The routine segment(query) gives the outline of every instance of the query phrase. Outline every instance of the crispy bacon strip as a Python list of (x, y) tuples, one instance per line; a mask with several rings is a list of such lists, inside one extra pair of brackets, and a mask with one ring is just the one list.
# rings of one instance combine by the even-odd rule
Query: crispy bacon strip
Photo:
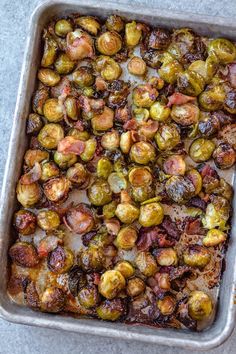
[(36, 162), (32, 169), (28, 172), (25, 174), (21, 176), (20, 180), (21, 184), (26, 185), (32, 184), (40, 179), (42, 174), (42, 170), (40, 164), (37, 162)]
[(176, 105), (181, 105), (195, 100), (197, 98), (190, 96), (188, 96), (178, 92), (175, 92), (175, 93), (168, 97), (168, 102), (167, 107), (170, 107), (175, 104)]
[(85, 148), (85, 142), (80, 140), (78, 140), (71, 136), (68, 136), (64, 138), (59, 142), (57, 150), (60, 152), (65, 154), (70, 153), (75, 153), (73, 154), (79, 155), (84, 152)]

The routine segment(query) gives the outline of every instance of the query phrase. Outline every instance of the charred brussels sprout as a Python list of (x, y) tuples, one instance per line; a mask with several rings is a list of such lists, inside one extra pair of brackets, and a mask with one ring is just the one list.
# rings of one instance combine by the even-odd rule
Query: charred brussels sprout
[(156, 28), (152, 30), (146, 39), (147, 44), (150, 48), (158, 50), (162, 50), (167, 48), (170, 42), (171, 38), (170, 32), (168, 30), (160, 28)]
[(143, 76), (145, 74), (146, 70), (146, 65), (145, 61), (142, 58), (135, 56), (133, 57), (132, 57), (128, 64), (128, 69), (129, 73), (138, 76)]
[(126, 45), (132, 47), (136, 46), (139, 42), (141, 38), (142, 33), (140, 29), (138, 27), (136, 22), (134, 21), (130, 22), (132, 23), (127, 23), (125, 26), (125, 39)]
[(60, 53), (56, 60), (54, 64), (56, 71), (60, 74), (65, 75), (71, 73), (75, 66), (75, 61), (71, 60), (69, 56), (65, 53)]
[(227, 92), (226, 95), (223, 107), (224, 107), (225, 110), (232, 114), (236, 114), (236, 90), (231, 90)]
[(136, 229), (130, 226), (126, 226), (128, 227), (123, 227), (119, 232), (115, 241), (115, 245), (119, 248), (128, 250), (133, 248), (135, 245), (136, 241), (138, 237)]
[(39, 202), (41, 196), (41, 192), (39, 184), (37, 182), (29, 184), (23, 184), (19, 181), (16, 189), (17, 199), (21, 205), (25, 208), (28, 208), (33, 206), (37, 203)]
[(184, 94), (192, 96), (197, 96), (204, 90), (205, 82), (204, 78), (199, 74), (198, 73), (193, 71), (188, 70), (184, 72), (179, 74), (177, 80), (177, 84), (179, 91), (183, 93)]
[(207, 112), (201, 112), (200, 115), (200, 119), (198, 125), (198, 130), (201, 135), (202, 136), (207, 138), (212, 136), (216, 134), (220, 129), (220, 125), (219, 121), (216, 116)]
[(180, 175), (184, 175), (186, 170), (186, 164), (184, 160), (183, 156), (179, 155), (171, 155), (164, 161), (163, 168), (164, 172), (168, 175), (176, 175), (176, 176)]
[(224, 230), (230, 214), (230, 207), (229, 203), (225, 198), (217, 196), (216, 198), (215, 196), (211, 203), (210, 202), (207, 206), (205, 217), (202, 220), (203, 226), (208, 229), (211, 229), (217, 227), (221, 230)]
[(57, 36), (62, 37), (66, 37), (66, 36), (68, 33), (73, 31), (73, 28), (70, 22), (71, 21), (69, 21), (65, 19), (60, 19), (62, 20), (58, 20), (55, 25), (55, 32)]
[(146, 287), (145, 283), (141, 278), (135, 277), (133, 278), (128, 280), (127, 288), (127, 292), (129, 296), (134, 297), (138, 296), (139, 295), (144, 292)]
[(234, 150), (229, 144), (225, 143), (221, 143), (214, 151), (213, 156), (214, 161), (217, 167), (221, 169), (225, 169), (229, 168), (233, 166), (236, 160), (236, 154)]
[(38, 71), (38, 78), (44, 85), (49, 86), (54, 86), (59, 83), (60, 79), (60, 75), (52, 70), (47, 68), (43, 68)]
[(111, 56), (119, 52), (122, 47), (122, 41), (120, 36), (117, 32), (113, 31), (107, 31), (100, 35), (97, 40), (96, 45), (99, 52), (105, 55)]
[(151, 184), (153, 179), (152, 176), (152, 175), (147, 168), (139, 167), (135, 167), (133, 168), (132, 168), (128, 175), (129, 179), (129, 183), (130, 182), (132, 186), (137, 187), (146, 186)]
[(30, 235), (34, 233), (36, 229), (36, 216), (32, 212), (27, 210), (21, 209), (14, 214), (13, 224), (15, 228), (17, 231), (18, 232), (23, 235)]
[(155, 138), (157, 145), (160, 150), (171, 150), (177, 145), (180, 143), (180, 136), (178, 128), (173, 124), (166, 125), (168, 124), (163, 124), (156, 133)]
[(39, 132), (43, 125), (41, 117), (37, 114), (35, 113), (33, 113), (29, 115), (27, 122), (26, 133), (29, 134), (34, 134)]
[(98, 287), (99, 291), (104, 297), (108, 299), (112, 299), (116, 297), (121, 290), (125, 287), (126, 281), (125, 283), (125, 279), (123, 276), (119, 271), (115, 270), (108, 270), (102, 274)]
[(129, 278), (134, 275), (135, 270), (134, 269), (134, 268), (130, 262), (124, 260), (117, 263), (114, 269), (120, 272), (124, 277), (125, 278)]
[(32, 99), (32, 103), (33, 111), (38, 114), (43, 115), (43, 106), (45, 102), (49, 97), (49, 93), (48, 88), (47, 89), (44, 85), (43, 87), (40, 87), (34, 94)]
[(54, 155), (54, 162), (58, 165), (60, 169), (67, 169), (73, 165), (77, 162), (77, 157), (75, 154), (71, 153), (66, 154), (56, 151)]
[(213, 247), (218, 245), (226, 240), (226, 235), (225, 233), (218, 229), (212, 229), (210, 230), (209, 230), (203, 240), (203, 245), (207, 247)]
[(97, 305), (99, 301), (99, 295), (96, 286), (92, 285), (88, 285), (80, 290), (78, 294), (78, 299), (81, 305), (87, 308), (91, 308)]
[(216, 56), (219, 61), (221, 64), (225, 64), (230, 63), (234, 61), (236, 57), (236, 48), (234, 44), (228, 40), (223, 38), (218, 38), (211, 41), (208, 46), (208, 52), (210, 56), (212, 55)]
[(57, 228), (60, 224), (60, 218), (57, 212), (51, 210), (48, 210), (44, 211), (40, 211), (37, 216), (37, 223), (40, 228), (46, 231), (49, 231)]
[(62, 311), (65, 304), (65, 295), (63, 291), (59, 288), (54, 286), (47, 288), (43, 293), (41, 299), (41, 310), (46, 312), (55, 313)]
[(190, 266), (195, 267), (203, 268), (204, 267), (210, 262), (211, 256), (209, 252), (205, 247), (198, 245), (191, 245), (184, 251), (183, 256), (184, 263)]
[(45, 182), (51, 178), (56, 177), (58, 176), (60, 172), (58, 167), (52, 162), (51, 161), (49, 162), (42, 163), (41, 168), (42, 170), (41, 179), (44, 183)]
[(83, 185), (86, 181), (88, 177), (88, 174), (84, 166), (80, 163), (76, 163), (76, 164), (68, 169), (66, 175), (69, 181), (79, 186)]
[(120, 16), (116, 15), (110, 15), (107, 19), (105, 24), (106, 24), (107, 29), (110, 31), (115, 31), (119, 33), (120, 32), (124, 29), (124, 22)]
[(63, 129), (59, 124), (49, 123), (50, 124), (46, 124), (40, 131), (38, 137), (39, 143), (46, 149), (55, 149), (57, 146), (60, 140), (62, 140), (64, 137), (64, 133)]
[(150, 117), (154, 120), (156, 120), (160, 122), (164, 122), (168, 120), (171, 111), (169, 107), (167, 107), (162, 103), (158, 101), (159, 102), (155, 102), (150, 108)]
[(121, 299), (117, 298), (117, 299), (110, 300), (106, 300), (99, 305), (96, 310), (98, 317), (102, 319), (103, 320), (114, 321), (118, 320), (121, 316), (125, 314), (125, 307)]
[(155, 101), (158, 95), (158, 91), (153, 87), (149, 84), (141, 84), (137, 86), (136, 86), (133, 91), (133, 96), (132, 96), (134, 104), (139, 107), (150, 108), (152, 105)]
[(195, 195), (195, 188), (192, 182), (186, 178), (185, 178), (181, 176), (173, 176), (167, 180), (165, 187), (167, 193), (169, 197), (170, 198), (175, 202), (181, 204), (185, 203)]
[(75, 19), (75, 21), (76, 25), (78, 25), (86, 31), (95, 36), (97, 35), (100, 30), (101, 27), (100, 24), (96, 18), (91, 16), (82, 16)]
[(130, 156), (131, 160), (139, 164), (141, 164), (145, 165), (154, 160), (156, 155), (155, 152), (155, 148), (150, 143), (142, 141), (133, 144), (130, 151)]
[(49, 180), (45, 183), (43, 187), (44, 189), (44, 193), (47, 199), (52, 202), (57, 203), (63, 202), (67, 197), (70, 190), (71, 185), (70, 181), (66, 178), (62, 176), (63, 177), (59, 177), (53, 178)]
[(91, 203), (92, 204), (96, 206), (102, 206), (112, 201), (112, 192), (108, 183), (108, 182), (103, 179), (100, 178), (95, 181), (88, 190), (88, 197)]
[(72, 266), (73, 265), (74, 257), (72, 251), (64, 247), (58, 246), (53, 251), (49, 253), (47, 261), (48, 266), (49, 270), (55, 273), (59, 273), (59, 274), (67, 272)]
[(102, 55), (96, 59), (96, 61), (95, 66), (96, 70), (100, 73), (102, 78), (105, 80), (110, 81), (117, 80), (120, 76), (122, 72), (122, 70), (119, 64), (113, 59), (108, 56)]
[(78, 86), (82, 88), (93, 85), (95, 78), (93, 74), (91, 68), (82, 66), (72, 73), (72, 78), (74, 83)]
[(189, 314), (193, 319), (198, 320), (202, 320), (210, 316), (213, 310), (213, 307), (212, 302), (210, 298), (207, 294), (202, 291), (194, 291), (190, 293), (190, 294), (188, 302), (188, 310)]
[(26, 151), (24, 158), (24, 160), (27, 166), (30, 168), (34, 167), (34, 166), (38, 161), (38, 163), (49, 160), (49, 154), (47, 151), (43, 151), (39, 149), (30, 149)]
[(101, 248), (95, 246), (91, 246), (87, 249), (82, 251), (80, 255), (80, 263), (83, 270), (87, 272), (90, 271), (101, 271), (104, 267), (105, 257), (103, 252)]
[(152, 276), (156, 273), (158, 269), (157, 264), (153, 256), (148, 252), (139, 252), (136, 257), (135, 259), (135, 263), (138, 268), (142, 274), (143, 272), (143, 274), (148, 277)]
[(116, 209), (115, 214), (121, 222), (125, 223), (126, 224), (130, 224), (136, 220), (139, 216), (139, 209), (135, 206), (128, 202), (126, 202), (118, 204)]
[(45, 38), (44, 48), (43, 52), (43, 56), (41, 62), (42, 67), (48, 67), (52, 65), (54, 63), (56, 56), (58, 48), (56, 41), (51, 37), (49, 37), (49, 36)]
[(187, 172), (187, 178), (191, 181), (194, 186), (196, 195), (199, 194), (202, 188), (203, 182), (202, 183), (202, 178), (199, 172), (195, 169), (192, 169)]
[(194, 124), (196, 124), (198, 122), (200, 110), (199, 110), (198, 106), (195, 105), (191, 103), (185, 103), (187, 104), (179, 105), (174, 105), (172, 108), (171, 114), (171, 118), (178, 124), (180, 124), (182, 126), (188, 126)]
[(163, 222), (164, 213), (161, 204), (157, 203), (149, 203), (151, 204), (142, 205), (140, 209), (139, 222), (141, 226), (145, 227), (149, 227), (161, 224), (162, 220)]
[(196, 162), (204, 162), (210, 159), (215, 148), (215, 145), (213, 141), (202, 138), (198, 138), (192, 143), (189, 150), (189, 154), (192, 159)]
[(200, 106), (205, 110), (208, 111), (214, 111), (220, 109), (223, 105), (225, 98), (225, 93), (224, 86), (220, 84), (216, 85), (212, 86), (214, 87), (208, 87), (205, 91), (200, 94), (199, 99)]
[(35, 267), (39, 262), (39, 260), (38, 255), (35, 248), (32, 244), (25, 242), (17, 242), (9, 249), (9, 254), (13, 262), (18, 265), (24, 267), (30, 267), (28, 268)]
[(177, 265), (178, 261), (178, 259), (176, 251), (172, 248), (165, 248), (163, 249), (158, 249), (156, 257), (157, 263), (161, 266), (170, 266)]

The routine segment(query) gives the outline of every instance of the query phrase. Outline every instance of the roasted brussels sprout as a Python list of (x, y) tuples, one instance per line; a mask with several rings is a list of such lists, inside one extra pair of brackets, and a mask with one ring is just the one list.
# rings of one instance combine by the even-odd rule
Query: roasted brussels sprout
[(148, 277), (152, 276), (156, 273), (158, 269), (157, 264), (153, 256), (148, 252), (138, 252), (138, 253), (135, 259), (135, 263), (138, 268), (142, 274), (143, 272), (143, 274)]
[(58, 99), (54, 98), (47, 99), (43, 107), (43, 112), (48, 121), (51, 122), (55, 123), (61, 121), (63, 118), (63, 108), (61, 104), (59, 103)]
[(190, 147), (189, 152), (190, 157), (196, 162), (204, 162), (210, 159), (215, 148), (215, 145), (213, 141), (202, 138), (197, 138), (199, 139), (194, 140)]
[(132, 186), (137, 187), (146, 186), (151, 184), (153, 179), (152, 176), (152, 175), (148, 169), (147, 168), (139, 167), (135, 167), (131, 169), (128, 176), (130, 182)]
[(122, 47), (122, 41), (120, 36), (117, 32), (113, 31), (109, 31), (105, 32), (98, 37), (96, 44), (98, 51), (103, 54), (109, 56), (111, 56), (119, 52)]
[(209, 252), (205, 247), (198, 245), (191, 245), (184, 251), (183, 256), (184, 263), (190, 266), (195, 267), (203, 268), (204, 267), (209, 263), (211, 258), (211, 254)]
[(161, 223), (163, 220), (164, 214), (163, 209), (160, 203), (149, 203), (151, 204), (146, 204), (141, 206), (140, 210), (139, 221), (140, 225), (144, 227), (149, 227), (161, 224)]
[(41, 297), (41, 310), (46, 312), (55, 313), (62, 311), (65, 304), (65, 295), (62, 289), (52, 286), (45, 289)]
[(202, 320), (210, 316), (213, 310), (213, 307), (212, 302), (210, 298), (207, 294), (202, 291), (192, 291), (190, 294), (188, 302), (188, 310), (189, 314), (193, 319), (198, 320)]
[(130, 262), (124, 260), (117, 263), (114, 269), (120, 272), (125, 278), (129, 278), (134, 275), (135, 270), (134, 269), (134, 268)]
[(125, 28), (125, 39), (126, 45), (132, 47), (136, 46), (139, 42), (141, 38), (142, 33), (140, 29), (138, 27), (136, 22), (134, 21), (130, 22), (132, 23), (126, 23)]
[(185, 103), (187, 104), (177, 105), (173, 105), (171, 113), (171, 117), (176, 123), (181, 125), (182, 126), (188, 126), (194, 124), (198, 122), (200, 110), (199, 109), (195, 104), (191, 103)]
[(29, 168), (33, 168), (36, 163), (41, 163), (39, 162), (47, 161), (49, 158), (49, 154), (47, 151), (43, 151), (39, 149), (30, 149), (26, 151), (24, 158), (24, 160), (26, 164)]
[(58, 73), (64, 75), (71, 73), (75, 66), (75, 61), (71, 60), (69, 56), (65, 53), (60, 53), (55, 62), (54, 65), (55, 68)]
[(75, 21), (76, 25), (78, 25), (83, 29), (93, 35), (96, 36), (100, 30), (101, 27), (100, 24), (97, 19), (91, 16), (82, 16), (75, 19)]
[(105, 157), (101, 157), (103, 158), (100, 158), (97, 164), (97, 175), (99, 178), (103, 178), (107, 179), (109, 175), (110, 175), (113, 170), (113, 166), (109, 159)]
[(117, 149), (119, 147), (120, 143), (120, 138), (119, 133), (115, 130), (113, 130), (113, 131), (105, 133), (102, 137), (101, 142), (101, 144), (104, 149), (112, 151)]
[(207, 61), (199, 60), (193, 61), (189, 67), (187, 68), (191, 71), (197, 72), (197, 73), (203, 77), (206, 83), (209, 83), (213, 77), (217, 69), (217, 64), (215, 59), (211, 57), (209, 57), (205, 60)]
[(34, 112), (39, 114), (42, 115), (43, 115), (43, 106), (45, 102), (49, 97), (49, 92), (47, 87), (43, 86), (44, 87), (40, 87), (34, 94), (32, 100), (32, 107)]
[(180, 143), (180, 135), (177, 127), (175, 126), (177, 125), (172, 124), (166, 125), (168, 124), (163, 124), (156, 133), (155, 138), (157, 145), (160, 150), (171, 150), (177, 145)]
[(127, 287), (127, 292), (129, 296), (134, 297), (139, 295), (144, 292), (146, 287), (145, 283), (141, 278), (135, 277), (133, 278), (128, 280)]
[(49, 161), (50, 162), (45, 162), (41, 164), (42, 173), (41, 176), (41, 181), (45, 182), (51, 178), (56, 177), (58, 176), (60, 172), (59, 169), (53, 162)]
[(90, 232), (93, 228), (95, 224), (93, 214), (86, 204), (81, 203), (75, 207), (71, 207), (66, 213), (64, 218), (64, 222), (70, 231), (78, 234), (82, 234)]
[(96, 140), (95, 138), (91, 138), (85, 141), (85, 148), (83, 152), (83, 153), (80, 154), (80, 158), (85, 162), (90, 161), (94, 156), (96, 149), (97, 145)]
[(89, 246), (89, 248), (85, 250), (82, 251), (80, 255), (80, 263), (83, 270), (87, 272), (96, 271), (100, 271), (104, 269), (105, 257), (101, 247), (100, 248), (93, 245), (94, 246)]
[(179, 74), (177, 80), (177, 84), (178, 90), (184, 94), (192, 96), (197, 96), (204, 90), (205, 82), (204, 78), (201, 75), (194, 71), (192, 71), (188, 70), (184, 72)]
[(167, 181), (165, 185), (165, 188), (168, 195), (175, 203), (181, 204), (185, 203), (195, 195), (195, 188), (193, 183), (188, 179), (181, 176), (171, 176)]
[(133, 143), (132, 134), (130, 131), (126, 131), (128, 132), (123, 132), (120, 137), (120, 147), (121, 151), (125, 154), (128, 154)]
[(224, 126), (220, 132), (220, 136), (223, 140), (225, 142), (232, 146), (236, 151), (236, 136), (235, 131), (236, 133), (236, 124), (230, 124), (225, 126)]
[(116, 15), (110, 15), (107, 19), (105, 24), (106, 24), (107, 29), (110, 31), (115, 31), (119, 33), (120, 32), (124, 29), (124, 22), (120, 16)]
[(66, 37), (66, 36), (68, 33), (73, 31), (73, 28), (69, 20), (63, 19), (59, 20), (58, 20), (55, 25), (55, 32), (57, 36), (62, 37)]
[(218, 245), (226, 240), (226, 235), (225, 233), (218, 229), (212, 229), (210, 230), (209, 230), (203, 240), (203, 245), (207, 247), (213, 247)]
[(153, 49), (160, 50), (166, 49), (168, 46), (170, 42), (171, 38), (170, 32), (168, 30), (160, 28), (154, 28), (147, 37), (146, 40), (146, 42), (147, 46)]
[(52, 123), (48, 123), (50, 124), (46, 124), (40, 131), (38, 136), (38, 140), (39, 142), (42, 146), (43, 147), (47, 149), (55, 149), (57, 146), (60, 140), (62, 140), (64, 137), (64, 132), (62, 127), (58, 124)]
[(127, 189), (127, 183), (126, 179), (123, 175), (119, 173), (114, 172), (110, 174), (108, 178), (108, 182), (111, 190), (113, 193), (119, 193), (123, 190)]
[(200, 119), (198, 125), (198, 130), (202, 137), (207, 137), (207, 138), (212, 136), (216, 134), (220, 129), (220, 123), (217, 117), (213, 114), (211, 114), (207, 112), (200, 112)]
[(180, 175), (184, 175), (186, 171), (186, 164), (184, 160), (183, 156), (179, 155), (172, 155), (168, 157), (167, 158), (164, 162), (163, 167), (164, 172), (168, 175), (176, 175), (176, 176)]
[(59, 273), (59, 274), (67, 272), (72, 266), (73, 265), (74, 257), (72, 251), (64, 247), (58, 246), (53, 250), (53, 251), (49, 253), (47, 260), (47, 262), (49, 270), (55, 273)]
[(27, 120), (26, 133), (29, 134), (34, 134), (39, 132), (43, 125), (41, 117), (37, 114), (35, 113), (31, 113), (28, 118)]
[(168, 120), (171, 111), (169, 107), (168, 107), (162, 103), (158, 101), (157, 100), (150, 108), (150, 117), (154, 120), (156, 120), (160, 122), (164, 122)]
[(35, 248), (32, 244), (25, 242), (17, 242), (9, 249), (9, 254), (13, 262), (18, 265), (22, 267), (32, 267), (36, 266), (39, 262), (39, 260), (37, 252)]
[(98, 179), (92, 184), (88, 190), (88, 197), (91, 203), (92, 204), (96, 206), (102, 206), (112, 201), (112, 192), (109, 185), (107, 181), (101, 178), (99, 179)]
[(176, 307), (176, 303), (175, 299), (171, 296), (168, 295), (163, 298), (164, 299), (159, 299), (157, 303), (157, 305), (162, 314), (162, 315), (166, 316), (171, 315), (174, 311)]
[(80, 163), (76, 163), (76, 164), (68, 169), (66, 175), (67, 179), (71, 182), (79, 186), (82, 186), (86, 181), (88, 177), (88, 174), (84, 166)]
[(132, 57), (127, 66), (129, 73), (138, 76), (143, 76), (145, 74), (146, 70), (146, 65), (145, 61), (141, 58), (137, 56), (133, 56), (135, 57)]
[(158, 73), (163, 80), (169, 84), (174, 84), (177, 80), (178, 76), (183, 72), (183, 68), (181, 64), (176, 60), (173, 59), (169, 61), (163, 63), (161, 67), (158, 71)]
[(139, 164), (141, 164), (145, 165), (154, 160), (156, 155), (155, 152), (155, 148), (150, 143), (142, 141), (133, 144), (130, 151), (130, 156), (131, 160)]
[(85, 141), (89, 140), (90, 135), (89, 132), (85, 131), (81, 131), (75, 128), (71, 128), (73, 129), (70, 129), (67, 135), (70, 136), (74, 137), (75, 139)]
[(58, 165), (60, 169), (67, 169), (72, 166), (77, 162), (77, 157), (75, 154), (71, 153), (66, 154), (56, 151), (54, 154), (54, 162)]
[(187, 172), (187, 178), (191, 181), (194, 186), (195, 190), (195, 194), (197, 195), (201, 192), (202, 186), (202, 178), (199, 172), (195, 169), (192, 169)]
[(108, 130), (113, 127), (114, 112), (111, 108), (107, 107), (106, 106), (103, 112), (103, 113), (95, 115), (94, 116), (91, 121), (93, 130), (96, 131), (104, 131)]
[(39, 212), (37, 216), (37, 223), (40, 228), (46, 231), (49, 231), (57, 228), (60, 224), (60, 218), (57, 212), (50, 210), (43, 210)]
[(226, 111), (232, 114), (236, 114), (236, 90), (234, 89), (235, 90), (231, 90), (226, 93), (224, 104), (223, 106)]
[(115, 214), (121, 222), (125, 223), (126, 224), (130, 224), (134, 222), (139, 216), (139, 209), (135, 206), (128, 202), (126, 202), (118, 204), (116, 209)]
[(22, 209), (21, 209), (14, 214), (13, 223), (14, 226), (17, 231), (18, 232), (23, 235), (30, 235), (34, 233), (36, 229), (36, 218), (35, 214), (30, 211)]
[(176, 251), (172, 248), (164, 248), (162, 249), (158, 249), (156, 257), (157, 263), (161, 266), (173, 266), (177, 265), (178, 261), (178, 259)]
[(133, 98), (133, 102), (136, 106), (141, 107), (148, 108), (152, 106), (152, 105), (155, 101), (158, 95), (158, 91), (153, 87), (149, 84), (140, 84), (134, 88), (132, 98)]
[(229, 203), (225, 198), (218, 196), (216, 198), (215, 196), (211, 203), (208, 204), (204, 218), (202, 220), (203, 226), (208, 229), (211, 229), (217, 227), (221, 230), (224, 230), (230, 214), (230, 207)]
[(204, 91), (200, 94), (199, 99), (200, 106), (205, 110), (208, 111), (214, 111), (220, 109), (223, 105), (226, 96), (225, 93), (224, 86), (220, 84), (216, 85), (212, 86), (214, 87), (209, 87)]
[(73, 120), (77, 120), (78, 118), (79, 113), (79, 109), (78, 104), (76, 98), (72, 97), (73, 96), (68, 96), (65, 101), (64, 104), (64, 105), (66, 109), (66, 114), (69, 118)]
[(77, 70), (73, 72), (72, 77), (73, 81), (78, 87), (82, 88), (93, 85), (95, 78), (90, 68), (85, 66), (82, 66), (77, 69)]
[(125, 309), (124, 304), (123, 304), (121, 299), (119, 298), (115, 298), (117, 299), (110, 300), (106, 300), (101, 303), (102, 304), (98, 306), (96, 310), (98, 317), (102, 319), (103, 320), (114, 321), (118, 320), (121, 316), (125, 314)]
[(54, 86), (59, 83), (60, 79), (61, 79), (59, 74), (50, 69), (46, 68), (43, 68), (38, 71), (38, 78), (44, 85), (49, 86)]
[(131, 191), (132, 199), (136, 202), (141, 203), (145, 201), (146, 201), (154, 196), (154, 192), (155, 192), (152, 186), (153, 185), (145, 185), (147, 186), (136, 187), (132, 187)]
[(135, 245), (136, 241), (138, 237), (136, 229), (130, 226), (126, 226), (128, 227), (123, 227), (119, 232), (115, 241), (115, 245), (119, 248), (127, 250), (132, 249)]
[(233, 166), (236, 160), (236, 153), (232, 147), (228, 144), (226, 143), (222, 143), (214, 150), (213, 154), (213, 158), (215, 163), (217, 167), (221, 169), (225, 169), (229, 168)]
[(119, 64), (113, 59), (108, 56), (100, 55), (96, 60), (95, 66), (96, 70), (100, 73), (102, 78), (105, 80), (110, 81), (117, 80), (120, 76), (122, 72), (122, 70)]
[(56, 56), (58, 48), (56, 41), (51, 37), (47, 36), (46, 36), (44, 45), (43, 56), (41, 62), (42, 67), (48, 67), (52, 65), (54, 63)]
[(99, 291), (104, 297), (108, 299), (112, 299), (116, 297), (121, 290), (125, 287), (126, 281), (125, 283), (125, 279), (123, 276), (119, 271), (115, 270), (108, 270), (102, 274), (98, 287)]
[(25, 208), (28, 208), (33, 206), (37, 203), (39, 202), (41, 196), (41, 192), (39, 184), (36, 182), (29, 184), (23, 184), (19, 181), (16, 189), (17, 199), (21, 205)]
[(57, 203), (63, 202), (67, 197), (70, 190), (71, 185), (70, 181), (66, 178), (62, 176), (63, 177), (59, 177), (53, 178), (49, 180), (43, 185), (44, 193), (47, 199), (52, 202)]
[(210, 56), (212, 55), (216, 56), (219, 61), (221, 64), (225, 64), (230, 63), (234, 61), (236, 57), (236, 48), (234, 44), (228, 40), (223, 38), (218, 38), (211, 41), (208, 46), (208, 52)]
[(78, 299), (81, 305), (87, 308), (90, 308), (96, 306), (98, 303), (100, 298), (99, 297), (98, 291), (96, 286), (92, 285), (88, 285), (80, 290), (78, 294)]

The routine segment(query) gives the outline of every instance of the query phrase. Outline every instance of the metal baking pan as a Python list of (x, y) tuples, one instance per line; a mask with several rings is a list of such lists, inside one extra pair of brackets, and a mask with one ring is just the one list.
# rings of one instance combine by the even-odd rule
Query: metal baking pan
[[(131, 340), (135, 340), (158, 344), (204, 350), (218, 346), (226, 340), (232, 332), (234, 325), (236, 309), (236, 219), (235, 212), (232, 221), (232, 228), (228, 251), (226, 257), (226, 268), (223, 275), (220, 287), (216, 318), (210, 327), (200, 332), (191, 332), (186, 330), (160, 329), (143, 325), (132, 326), (121, 323), (111, 323), (90, 319), (67, 317), (42, 313), (34, 312), (28, 308), (17, 305), (11, 301), (6, 291), (8, 275), (8, 248), (11, 242), (11, 220), (16, 203), (15, 192), (15, 187), (21, 171), (21, 165), (27, 142), (25, 131), (26, 116), (29, 112), (31, 98), (35, 85), (36, 71), (38, 66), (40, 46), (40, 38), (43, 28), (51, 17), (74, 13), (89, 14), (103, 17), (115, 12), (125, 17), (165, 27), (191, 27), (199, 33), (210, 36), (224, 36), (235, 39), (236, 25), (234, 20), (212, 17), (201, 16), (170, 12), (155, 9), (153, 3), (150, 5), (148, 0), (140, 2), (134, 8), (134, 3), (129, 1), (120, 3), (106, 1), (80, 0), (59, 0), (43, 2), (32, 15), (28, 34), (26, 50), (22, 70), (15, 112), (1, 197), (0, 222), (0, 316), (9, 321), (76, 332), (93, 334)], [(234, 211), (236, 209), (236, 197), (233, 202)], [(234, 177), (234, 185), (236, 189), (236, 181)]]

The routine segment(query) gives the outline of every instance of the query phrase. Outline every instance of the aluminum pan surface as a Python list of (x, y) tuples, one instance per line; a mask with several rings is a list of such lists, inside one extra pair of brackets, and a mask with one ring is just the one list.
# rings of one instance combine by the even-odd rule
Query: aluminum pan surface
[[(113, 12), (117, 12), (129, 18), (167, 27), (178, 27), (189, 26), (203, 34), (217, 36), (226, 36), (232, 38), (235, 33), (236, 26), (227, 19), (227, 26), (224, 19), (220, 18), (203, 17), (192, 15), (185, 14), (171, 13), (148, 7), (148, 1), (133, 10), (132, 5), (120, 4), (115, 4), (108, 1), (86, 1), (66, 0), (64, 1), (53, 1), (47, 2), (37, 8), (32, 17), (29, 32), (18, 94), (6, 169), (3, 184), (1, 200), (0, 221), (0, 263), (2, 271), (0, 275), (0, 315), (10, 321), (77, 332), (87, 333), (126, 339), (130, 339), (175, 346), (183, 346), (187, 348), (204, 349), (211, 348), (220, 344), (226, 339), (233, 330), (235, 314), (234, 298), (236, 279), (236, 223), (235, 214), (232, 221), (232, 234), (227, 256), (226, 267), (220, 287), (220, 293), (219, 308), (215, 322), (209, 329), (199, 333), (194, 333), (182, 330), (158, 329), (145, 326), (131, 326), (119, 323), (109, 323), (87, 319), (78, 319), (34, 312), (29, 309), (12, 304), (6, 294), (7, 268), (7, 251), (10, 240), (10, 223), (15, 203), (15, 186), (21, 170), (21, 162), (26, 147), (25, 126), (25, 119), (29, 110), (31, 96), (34, 89), (41, 30), (51, 16), (74, 12), (104, 16)], [(234, 199), (234, 208), (236, 211), (236, 200)]]

